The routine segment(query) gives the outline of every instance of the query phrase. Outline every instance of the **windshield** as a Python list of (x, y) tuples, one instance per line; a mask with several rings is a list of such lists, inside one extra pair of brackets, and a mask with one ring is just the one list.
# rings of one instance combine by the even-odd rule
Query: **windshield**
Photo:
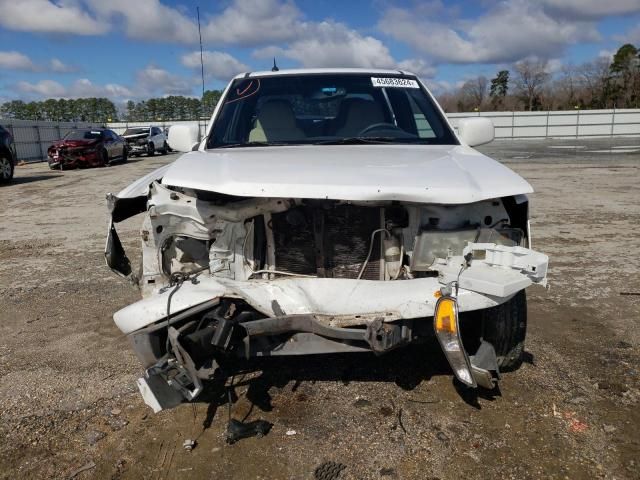
[(130, 129), (126, 129), (123, 135), (134, 135), (145, 134), (149, 134), (150, 129), (148, 128), (128, 128)]
[(315, 74), (238, 79), (233, 82), (209, 137), (208, 148), (301, 144), (388, 143), (413, 144), (457, 144), (455, 137), (431, 99), (413, 76), (376, 76), (361, 74)]
[(73, 130), (65, 135), (64, 140), (83, 140), (98, 139), (102, 136), (102, 131), (94, 130)]

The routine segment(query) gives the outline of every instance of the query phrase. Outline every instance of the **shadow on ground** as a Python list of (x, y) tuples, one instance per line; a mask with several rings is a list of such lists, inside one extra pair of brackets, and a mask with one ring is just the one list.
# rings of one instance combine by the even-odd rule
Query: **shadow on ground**
[(23, 176), (25, 177), (18, 176), (14, 176), (11, 182), (5, 184), (0, 182), (0, 185), (5, 186), (13, 186), (35, 182), (51, 179), (58, 178), (63, 175), (59, 174), (51, 174), (49, 175), (45, 175)]
[[(225, 374), (220, 379), (206, 383), (203, 392), (196, 401), (208, 404), (207, 413), (202, 425), (205, 430), (211, 426), (218, 408), (235, 404), (238, 400), (236, 389), (247, 386), (245, 397), (251, 404), (250, 410), (241, 421), (245, 421), (256, 408), (263, 412), (269, 412), (273, 410), (271, 388), (282, 389), (293, 381), (292, 394), (295, 395), (302, 382), (340, 382), (346, 385), (352, 382), (377, 382), (393, 383), (405, 391), (412, 391), (423, 382), (440, 375), (452, 376), (451, 370), (435, 339), (429, 339), (426, 343), (413, 345), (379, 356), (370, 353), (303, 356), (293, 358), (276, 357), (253, 359), (247, 363), (227, 366)], [(491, 401), (502, 395), (498, 386), (492, 390), (469, 388), (452, 378), (457, 392), (466, 403), (476, 409), (480, 409), (479, 398)], [(533, 356), (525, 351), (524, 361), (533, 364)]]

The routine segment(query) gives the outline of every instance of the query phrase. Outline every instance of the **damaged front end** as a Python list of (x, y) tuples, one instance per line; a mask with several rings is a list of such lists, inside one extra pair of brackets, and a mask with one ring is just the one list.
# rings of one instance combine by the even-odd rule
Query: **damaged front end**
[[(148, 179), (136, 188), (107, 199), (112, 215), (105, 254), (109, 268), (139, 284), (143, 299), (114, 313), (115, 324), (127, 335), (147, 373), (137, 382), (144, 399), (156, 412), (198, 396), (206, 379), (212, 379), (229, 358), (347, 352), (371, 352), (381, 354), (435, 334), (457, 378), (467, 386), (492, 388), (499, 373), (500, 355), (486, 336), (480, 335), (473, 356), (467, 353), (461, 339), (459, 315), (488, 310), (514, 300), (521, 290), (534, 283), (546, 285), (547, 256), (530, 249), (527, 197), (523, 195), (494, 198), (463, 204), (442, 204), (387, 200), (354, 201), (300, 198), (245, 197), (170, 186)], [(116, 223), (144, 211), (141, 269), (135, 274), (115, 229)]]

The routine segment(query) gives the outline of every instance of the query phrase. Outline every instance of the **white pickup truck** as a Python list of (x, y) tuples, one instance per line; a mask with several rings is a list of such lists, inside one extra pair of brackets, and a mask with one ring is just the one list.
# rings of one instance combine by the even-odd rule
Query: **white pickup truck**
[[(396, 70), (320, 69), (249, 73), (235, 77), (221, 96), (203, 139), (198, 143), (196, 129), (176, 125), (170, 131), (172, 148), (187, 153), (108, 198), (111, 220), (105, 253), (108, 266), (140, 285), (143, 299), (114, 313), (115, 323), (130, 340), (146, 372), (137, 383), (146, 402), (157, 411), (197, 397), (204, 385), (231, 358), (349, 352), (378, 354), (435, 336), (459, 382), (470, 387), (493, 388), (502, 371), (517, 368), (522, 361), (527, 321), (525, 288), (532, 284), (546, 285), (548, 257), (531, 249), (528, 196), (533, 188), (512, 170), (471, 148), (494, 139), (493, 123), (487, 118), (461, 119), (456, 134), (430, 92), (414, 74)], [(141, 230), (142, 266), (135, 274), (115, 230), (118, 222), (144, 212)]]
[(143, 127), (135, 127), (127, 128), (122, 137), (126, 140), (128, 148), (128, 152), (130, 156), (138, 156), (142, 154), (146, 154), (152, 157), (157, 151), (165, 155), (168, 151), (167, 139), (163, 129), (156, 126), (145, 126)]

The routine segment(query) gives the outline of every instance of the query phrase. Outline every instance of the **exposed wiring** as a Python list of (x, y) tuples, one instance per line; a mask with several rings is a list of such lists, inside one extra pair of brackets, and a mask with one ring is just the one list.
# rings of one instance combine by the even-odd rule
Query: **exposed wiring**
[(374, 241), (375, 234), (382, 232), (386, 232), (387, 238), (391, 235), (388, 230), (384, 228), (380, 228), (373, 231), (371, 235), (369, 250), (365, 260), (361, 268), (357, 277), (358, 281), (362, 277), (372, 253)]
[(247, 230), (247, 232), (244, 239), (242, 247), (242, 255), (244, 264), (252, 271), (253, 271), (253, 267), (249, 262), (247, 259), (246, 254), (246, 246), (248, 239), (249, 235), (253, 232), (254, 228), (254, 223), (253, 220), (250, 224), (250, 226)]
[(298, 274), (296, 273), (274, 270), (263, 269), (261, 270), (252, 271), (251, 276), (257, 274), (267, 273), (268, 274), (276, 274), (290, 276), (298, 277), (313, 278), (317, 278), (317, 276), (315, 275)]
[(495, 222), (487, 228), (494, 228), (500, 223), (508, 223), (509, 221), (509, 219), (508, 218), (504, 218)]
[(400, 260), (401, 264), (399, 269), (398, 270), (398, 271), (394, 277), (393, 280), (397, 280), (399, 277), (403, 269), (403, 265), (402, 265), (404, 257), (404, 245), (402, 244), (400, 248)]
[(456, 291), (456, 297), (458, 297), (459, 289), (459, 282), (461, 274), (468, 268), (471, 266), (471, 262), (473, 258), (473, 252), (469, 252), (468, 254), (464, 256), (465, 263), (462, 266), (459, 272), (455, 281), (450, 283), (455, 283)]
[[(171, 305), (172, 299), (175, 294), (180, 288), (186, 280), (190, 278), (194, 281), (196, 276), (203, 271), (209, 268), (208, 264), (207, 266), (201, 267), (193, 271), (187, 273), (179, 272), (174, 272), (170, 277), (168, 289), (173, 287), (173, 289), (169, 294), (167, 300), (166, 316), (167, 330), (170, 326), (171, 310)], [(169, 352), (170, 342), (167, 335), (166, 348), (167, 352)]]

